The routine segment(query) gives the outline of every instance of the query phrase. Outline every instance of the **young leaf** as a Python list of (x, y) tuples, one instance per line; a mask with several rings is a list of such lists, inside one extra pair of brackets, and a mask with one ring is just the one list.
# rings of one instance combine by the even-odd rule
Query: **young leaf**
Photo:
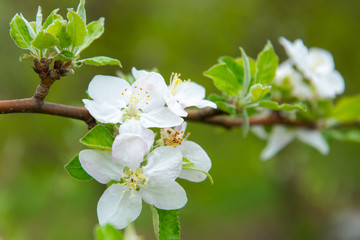
[(236, 62), (235, 59), (234, 59), (230, 57), (222, 57), (220, 60), (220, 62), (225, 63), (228, 68), (235, 76), (241, 86), (243, 85), (244, 71), (243, 65)]
[(36, 28), (36, 33), (37, 33), (41, 30), (42, 26), (42, 10), (40, 6), (38, 6), (38, 10), (37, 12), (35, 26), (36, 26), (35, 30)]
[(217, 94), (212, 94), (209, 96), (209, 100), (215, 103), (216, 103), (218, 109), (222, 110), (230, 114), (236, 114), (236, 107), (233, 105), (228, 103), (226, 98)]
[(97, 226), (95, 230), (96, 239), (99, 240), (124, 240), (123, 234), (112, 226), (113, 225), (107, 224), (103, 226)]
[(263, 86), (263, 85), (259, 83), (254, 85), (250, 88), (251, 99), (253, 103), (259, 100), (265, 96), (271, 89), (271, 86)]
[(13, 17), (13, 18), (10, 23), (10, 34), (12, 38), (18, 47), (25, 49), (29, 49), (32, 39), (30, 35), (29, 31), (25, 23), (21, 17), (17, 14)]
[(248, 113), (246, 108), (244, 108), (242, 113), (243, 121), (242, 128), (243, 132), (243, 136), (246, 137), (248, 135), (250, 128), (249, 118)]
[(75, 59), (75, 55), (71, 52), (67, 51), (62, 51), (62, 52), (56, 55), (55, 58), (56, 60), (60, 60), (66, 62), (73, 61), (71, 60)]
[(21, 62), (25, 60), (30, 60), (34, 59), (34, 56), (30, 54), (24, 53), (19, 57), (19, 61)]
[(69, 36), (70, 36), (71, 42), (73, 47), (81, 46), (84, 42), (85, 37), (87, 33), (86, 27), (84, 22), (80, 16), (75, 12), (71, 10), (68, 10), (68, 12), (67, 17), (69, 21), (67, 25), (66, 30)]
[(59, 41), (53, 34), (46, 32), (45, 33), (42, 29), (37, 35), (35, 39), (31, 42), (31, 45), (36, 48), (41, 50), (53, 47), (57, 45), (59, 45)]
[(99, 66), (108, 65), (115, 65), (121, 67), (121, 64), (119, 60), (104, 56), (96, 56), (98, 57), (94, 57), (80, 60), (80, 62), (82, 62), (89, 65)]
[(47, 27), (51, 25), (54, 21), (59, 20), (63, 20), (63, 17), (61, 15), (57, 14), (57, 13), (59, 9), (55, 9), (55, 11), (54, 9), (46, 19), (42, 27), (43, 30), (47, 29)]
[(86, 28), (87, 28), (87, 34), (84, 41), (83, 45), (81, 46), (81, 50), (83, 50), (89, 46), (93, 41), (97, 39), (103, 34), (104, 30), (104, 18), (100, 18), (99, 20), (89, 23)]
[(112, 144), (115, 138), (114, 137), (108, 130), (107, 128), (101, 125), (97, 125), (92, 129), (81, 139), (80, 140), (81, 143), (91, 148), (102, 150), (111, 151), (112, 149)]
[(57, 37), (60, 43), (61, 48), (68, 48), (71, 44), (71, 40), (66, 31), (66, 30), (65, 26), (61, 20), (55, 20), (51, 25), (50, 24), (46, 30), (46, 32), (50, 33)]
[(80, 0), (77, 10), (77, 13), (81, 18), (86, 25), (86, 15), (85, 4), (85, 0)]
[(242, 96), (245, 97), (247, 95), (251, 81), (251, 73), (249, 60), (243, 48), (240, 48), (244, 65), (244, 78), (243, 83)]
[(263, 100), (265, 101), (261, 101), (259, 104), (260, 107), (268, 108), (270, 109), (279, 111), (280, 110), (289, 111), (298, 110), (306, 112), (307, 110), (306, 106), (304, 104), (300, 103), (294, 104), (292, 105), (284, 103), (284, 104), (279, 105), (279, 103), (273, 101), (267, 100)]
[(238, 92), (240, 88), (240, 85), (234, 74), (233, 74), (225, 64), (218, 64), (213, 66), (208, 70), (204, 73), (204, 75), (214, 80), (214, 85), (220, 90), (224, 92), (229, 95), (234, 96), (238, 95)]
[(25, 24), (27, 28), (32, 39), (34, 39), (36, 36), (36, 34), (33, 28), (29, 22), (25, 19), (21, 13), (20, 12), (20, 16)]
[(269, 40), (268, 42), (262, 51), (258, 56), (257, 60), (255, 78), (255, 83), (260, 83), (266, 85), (266, 84), (270, 84), (275, 77), (276, 71), (278, 64), (279, 60), (273, 48), (273, 47)]
[(157, 239), (160, 240), (180, 240), (180, 229), (179, 214), (179, 210), (164, 210), (156, 208), (152, 206), (151, 206), (153, 214), (153, 221), (155, 234)]
[(360, 118), (360, 95), (356, 95), (358, 96), (350, 96), (341, 98), (336, 104), (332, 112), (332, 117), (333, 117), (340, 121), (345, 122), (349, 122), (354, 121)]
[(71, 176), (79, 180), (88, 180), (92, 179), (92, 177), (86, 173), (87, 172), (83, 169), (79, 160), (79, 156), (78, 155), (72, 159), (69, 163), (65, 165), (65, 168)]

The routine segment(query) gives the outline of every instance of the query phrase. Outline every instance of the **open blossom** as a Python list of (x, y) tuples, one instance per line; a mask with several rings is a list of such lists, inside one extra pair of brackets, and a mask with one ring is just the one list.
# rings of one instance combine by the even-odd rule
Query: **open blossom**
[(261, 157), (263, 160), (267, 160), (271, 158), (275, 155), (292, 141), (296, 138), (314, 148), (318, 150), (321, 154), (325, 155), (329, 152), (329, 148), (328, 144), (322, 135), (319, 131), (304, 129), (291, 129), (281, 126), (275, 126), (272, 130), (271, 134), (268, 138), (268, 142), (265, 148), (261, 153)]
[(344, 80), (340, 73), (335, 70), (335, 66), (333, 58), (330, 52), (323, 49), (317, 48), (312, 48), (308, 49), (299, 38), (293, 43), (282, 37), (280, 38), (280, 42), (284, 47), (292, 62), (304, 75), (307, 78), (311, 81), (320, 97), (325, 98), (334, 98), (338, 94), (344, 93), (345, 85)]
[(178, 149), (181, 151), (182, 157), (186, 159), (183, 163), (183, 168), (179, 177), (191, 181), (196, 182), (200, 182), (206, 179), (206, 173), (210, 170), (211, 166), (211, 161), (207, 154), (196, 142), (188, 141), (185, 135), (186, 125), (187, 127), (186, 121), (183, 124), (174, 128), (175, 129), (170, 128), (160, 129), (161, 139), (156, 142), (162, 146), (169, 146), (173, 147), (174, 152)]
[(122, 123), (127, 119), (134, 119), (140, 121), (141, 125), (146, 128), (155, 127), (159, 128), (176, 126), (182, 123), (184, 120), (165, 107), (164, 93), (166, 86), (165, 82), (160, 74), (154, 72), (138, 71), (133, 68), (133, 73), (136, 80), (131, 86), (126, 80), (117, 77), (98, 75), (93, 78), (89, 85), (88, 94), (94, 100), (83, 99), (85, 106), (96, 120), (103, 123)]
[(189, 80), (188, 81), (184, 81), (180, 79), (180, 75), (175, 73), (171, 76), (170, 84), (168, 87), (168, 91), (166, 91), (164, 96), (167, 105), (171, 111), (180, 116), (185, 117), (189, 114), (183, 109), (193, 106), (200, 108), (210, 107), (213, 108), (217, 108), (216, 104), (208, 100), (205, 100), (205, 88), (198, 84)]
[(94, 150), (84, 150), (80, 152), (79, 157), (81, 165), (86, 172), (99, 182), (105, 184), (113, 180), (113, 184), (105, 190), (98, 203), (97, 212), (100, 225), (111, 224), (118, 229), (122, 229), (139, 216), (142, 208), (142, 200), (149, 204), (161, 209), (169, 210), (182, 208), (186, 204), (187, 200), (186, 194), (184, 190), (175, 180), (179, 175), (182, 167), (182, 155), (180, 150), (176, 151), (171, 147), (161, 147), (157, 148), (147, 155), (146, 159), (147, 163), (145, 166), (139, 164), (143, 162), (147, 152), (148, 146), (147, 141), (138, 134), (131, 134), (125, 133), (117, 136), (113, 145), (113, 152)]

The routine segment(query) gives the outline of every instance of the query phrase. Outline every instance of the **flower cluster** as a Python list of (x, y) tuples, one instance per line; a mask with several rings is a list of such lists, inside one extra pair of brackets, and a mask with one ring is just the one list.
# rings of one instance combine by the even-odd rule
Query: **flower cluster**
[[(88, 93), (92, 100), (84, 99), (85, 106), (96, 120), (101, 123), (114, 124), (119, 127), (119, 132), (112, 145), (112, 151), (90, 150), (91, 149), (80, 151), (79, 158), (81, 165), (86, 172), (99, 182), (109, 186), (105, 191), (98, 203), (97, 210), (100, 225), (109, 223), (119, 229), (123, 229), (138, 217), (142, 208), (142, 201), (161, 209), (169, 210), (182, 208), (187, 202), (186, 192), (175, 180), (179, 177), (194, 182), (200, 182), (207, 178), (211, 165), (211, 160), (203, 149), (197, 143), (187, 140), (186, 125), (182, 117), (187, 116), (186, 107), (195, 106), (201, 108), (208, 107), (217, 108), (214, 103), (204, 99), (206, 90), (201, 86), (193, 82), (181, 80), (177, 74), (173, 75), (169, 86), (167, 86), (164, 79), (159, 73), (142, 70), (138, 71), (134, 67), (131, 72), (136, 80), (131, 86), (126, 80), (116, 77), (98, 75), (94, 77), (89, 86)], [(156, 134), (150, 128), (160, 128), (159, 138), (155, 139)]]
[[(333, 99), (339, 94), (343, 93), (345, 89), (344, 79), (339, 72), (335, 70), (335, 65), (331, 53), (326, 50), (318, 48), (307, 48), (299, 38), (292, 43), (283, 36), (280, 41), (289, 57), (289, 59), (280, 64), (276, 72), (276, 76), (273, 83), (277, 87), (282, 88), (289, 85), (290, 97), (303, 101), (307, 101), (311, 104), (315, 106), (317, 101), (325, 101)], [(309, 145), (315, 148), (322, 154), (327, 154), (329, 151), (329, 146), (319, 130), (296, 129), (280, 126), (275, 126), (269, 136), (262, 128), (255, 128), (255, 134), (264, 139), (268, 139), (268, 143), (261, 155), (262, 160), (269, 159), (282, 149), (294, 139), (296, 138)]]

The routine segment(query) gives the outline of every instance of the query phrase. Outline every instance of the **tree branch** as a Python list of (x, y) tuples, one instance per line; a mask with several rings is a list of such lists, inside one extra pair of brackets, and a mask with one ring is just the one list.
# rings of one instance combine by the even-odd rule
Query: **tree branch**
[[(39, 113), (60, 116), (84, 121), (90, 129), (96, 125), (96, 121), (90, 114), (86, 108), (82, 107), (77, 107), (66, 105), (44, 102), (40, 106), (38, 103), (34, 98), (29, 98), (13, 100), (6, 100), (0, 101), (0, 114), (17, 113)], [(241, 126), (244, 123), (242, 118), (229, 119), (227, 114), (221, 110), (213, 109), (202, 109), (200, 110), (188, 110), (188, 116), (184, 119), (188, 121), (201, 122), (224, 127), (228, 129)], [(254, 117), (249, 119), (250, 125), (283, 125), (315, 129), (319, 127), (316, 122), (310, 122), (294, 121), (281, 117), (276, 114), (264, 118)], [(345, 123), (338, 125), (338, 127), (355, 126), (360, 126), (360, 119), (350, 123)]]

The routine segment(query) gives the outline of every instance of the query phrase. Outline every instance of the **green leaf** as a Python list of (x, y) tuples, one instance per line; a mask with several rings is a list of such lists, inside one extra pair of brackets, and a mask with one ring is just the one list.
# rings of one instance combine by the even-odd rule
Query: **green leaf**
[(27, 28), (32, 39), (34, 39), (36, 36), (36, 34), (33, 28), (29, 22), (25, 19), (21, 13), (20, 12), (20, 16), (24, 22)]
[(99, 20), (91, 22), (86, 26), (87, 30), (87, 34), (84, 41), (83, 45), (81, 46), (81, 50), (83, 50), (89, 46), (93, 41), (97, 39), (103, 34), (104, 30), (104, 18), (100, 18)]
[(204, 71), (204, 75), (210, 78), (214, 81), (214, 85), (220, 90), (228, 94), (233, 96), (238, 95), (238, 92), (240, 88), (240, 85), (234, 74), (233, 74), (225, 64), (219, 64), (212, 66), (210, 69), (205, 72)]
[(81, 18), (86, 25), (86, 15), (85, 4), (85, 0), (80, 0), (79, 4), (77, 8), (77, 13)]
[(259, 83), (254, 85), (250, 88), (251, 99), (253, 103), (259, 100), (265, 96), (271, 89), (271, 86), (263, 86), (263, 85)]
[(62, 52), (58, 54), (55, 56), (55, 60), (60, 60), (66, 62), (73, 61), (71, 60), (75, 59), (75, 55), (71, 52), (67, 51), (62, 51)]
[(114, 136), (111, 134), (107, 128), (101, 125), (97, 125), (92, 129), (81, 139), (80, 138), (80, 142), (88, 147), (100, 150), (112, 151), (112, 145), (114, 140)]
[(278, 66), (279, 60), (276, 54), (270, 41), (268, 41), (268, 42), (262, 51), (258, 56), (257, 60), (255, 78), (255, 83), (268, 84), (270, 84), (275, 77), (276, 71)]
[(337, 129), (329, 129), (331, 130), (327, 130), (323, 131), (324, 135), (328, 138), (334, 139), (339, 141), (350, 142), (360, 143), (360, 131), (358, 130), (352, 130), (345, 132), (341, 131)]
[(86, 27), (84, 22), (80, 16), (75, 12), (71, 10), (68, 10), (68, 12), (67, 17), (69, 21), (67, 25), (66, 30), (69, 36), (70, 36), (71, 42), (73, 47), (81, 46), (84, 42), (85, 37), (87, 33)]
[(30, 44), (32, 40), (32, 38), (30, 35), (28, 28), (23, 20), (17, 13), (13, 18), (10, 23), (10, 34), (12, 38), (18, 47), (25, 49), (29, 49), (30, 48)]
[(80, 62), (82, 62), (89, 65), (99, 66), (108, 65), (113, 65), (120, 66), (121, 68), (121, 64), (119, 60), (104, 56), (96, 56), (98, 57), (94, 57), (80, 60)]
[(155, 234), (157, 239), (160, 240), (180, 240), (180, 229), (179, 214), (179, 210), (164, 210), (156, 208), (152, 206), (151, 207), (153, 215), (153, 221)]
[(30, 60), (34, 59), (34, 56), (30, 54), (24, 53), (19, 57), (19, 61), (21, 62), (25, 60)]
[(279, 103), (273, 101), (267, 100), (263, 100), (265, 101), (261, 101), (259, 104), (260, 107), (268, 108), (270, 109), (279, 111), (280, 110), (289, 111), (298, 110), (306, 112), (307, 110), (306, 106), (304, 104), (300, 103), (294, 104), (292, 105), (284, 103), (284, 104), (279, 105)]
[(96, 239), (99, 240), (124, 240), (123, 234), (118, 230), (113, 227), (112, 225), (108, 224), (107, 224), (103, 226), (97, 226), (95, 230)]
[(41, 30), (42, 26), (42, 20), (43, 16), (42, 14), (42, 10), (40, 6), (38, 6), (38, 10), (37, 12), (35, 26), (36, 26), (35, 30), (36, 28), (36, 33), (37, 33)]
[(45, 33), (42, 29), (37, 35), (35, 39), (31, 42), (32, 46), (40, 50), (55, 47), (53, 46), (59, 45), (59, 41), (53, 34), (46, 32)]
[(240, 48), (244, 65), (244, 78), (243, 83), (242, 96), (245, 97), (247, 95), (251, 81), (251, 74), (250, 63), (248, 58), (243, 48)]
[(209, 100), (215, 103), (216, 103), (218, 109), (222, 110), (230, 114), (236, 114), (236, 107), (233, 105), (227, 102), (227, 101), (226, 97), (216, 94), (212, 94), (209, 96)]
[(71, 44), (71, 40), (69, 36), (66, 31), (66, 27), (65, 26), (61, 20), (55, 20), (51, 25), (50, 24), (46, 30), (46, 32), (53, 34), (59, 40), (61, 48), (68, 48)]
[(65, 168), (71, 176), (79, 180), (89, 180), (93, 178), (83, 169), (79, 160), (79, 156), (77, 155), (76, 157), (72, 159), (69, 163), (65, 165)]
[(243, 122), (242, 127), (243, 133), (243, 135), (245, 138), (248, 134), (250, 129), (250, 125), (248, 113), (246, 108), (244, 108), (242, 112)]
[(55, 9), (55, 11), (54, 9), (46, 19), (42, 27), (42, 29), (47, 29), (47, 27), (51, 25), (54, 21), (58, 20), (62, 21), (63, 19), (63, 17), (61, 15), (57, 14), (57, 13), (59, 9)]
[(239, 63), (235, 61), (236, 60), (230, 57), (222, 57), (221, 59), (220, 57), (220, 62), (225, 63), (228, 68), (235, 76), (238, 81), (238, 82), (242, 87), (243, 83), (244, 73), (244, 69), (243, 64), (239, 64)]
[(342, 97), (336, 104), (332, 112), (332, 117), (333, 117), (340, 121), (345, 122), (350, 122), (358, 120), (360, 117), (360, 95), (355, 95), (357, 96), (352, 96)]

